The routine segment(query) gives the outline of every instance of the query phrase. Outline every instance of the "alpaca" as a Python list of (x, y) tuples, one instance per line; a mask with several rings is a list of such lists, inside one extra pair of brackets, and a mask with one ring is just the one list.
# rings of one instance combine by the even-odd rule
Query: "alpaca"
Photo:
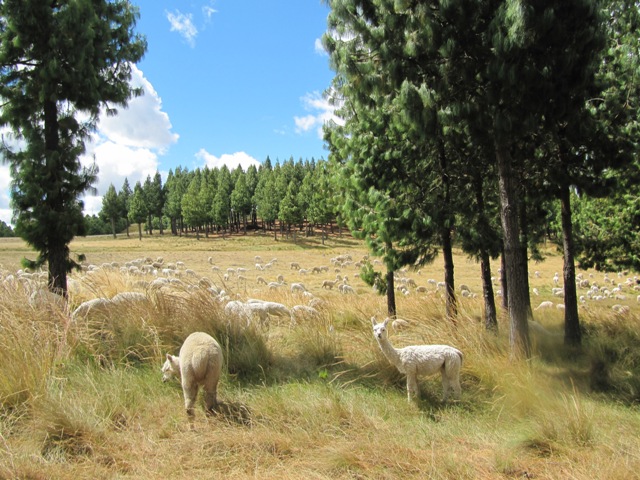
[(372, 316), (373, 333), (384, 355), (399, 371), (407, 375), (407, 390), (408, 400), (412, 401), (412, 397), (418, 398), (419, 394), (417, 375), (433, 375), (440, 371), (442, 379), (444, 401), (448, 400), (449, 390), (452, 389), (456, 398), (460, 397), (461, 390), (459, 377), (463, 359), (463, 353), (456, 348), (446, 345), (416, 345), (397, 349), (392, 346), (388, 339), (387, 325), (390, 319), (386, 319), (378, 325)]

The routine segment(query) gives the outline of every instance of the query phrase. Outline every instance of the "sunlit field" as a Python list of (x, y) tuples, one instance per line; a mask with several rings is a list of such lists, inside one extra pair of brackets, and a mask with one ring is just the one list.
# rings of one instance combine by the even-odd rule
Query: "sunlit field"
[[(398, 316), (411, 324), (401, 330), (390, 329), (390, 341), (397, 347), (421, 343), (449, 344), (464, 352), (461, 400), (443, 402), (440, 378), (420, 378), (420, 401), (408, 403), (404, 377), (384, 358), (372, 334), (371, 317), (386, 318), (386, 301), (358, 278), (358, 263), (368, 254), (363, 244), (347, 235), (332, 235), (322, 244), (319, 236), (290, 239), (257, 233), (223, 238), (144, 236), (141, 242), (132, 228), (131, 236), (80, 238), (71, 245), (72, 253), (86, 255), (83, 271), (70, 274), (68, 305), (36, 292), (46, 284), (41, 275), (19, 274), (21, 257), (35, 257), (19, 239), (0, 239), (0, 353), (0, 479), (142, 478), (147, 479), (351, 479), (483, 479), (506, 478), (565, 479), (640, 479), (640, 304), (631, 282), (635, 272), (613, 273), (581, 272), (584, 279), (621, 290), (602, 300), (587, 299), (580, 307), (584, 335), (582, 349), (565, 349), (562, 341), (563, 325), (562, 298), (552, 295), (554, 273), (562, 273), (562, 258), (552, 245), (543, 246), (547, 260), (529, 265), (532, 306), (551, 300), (553, 307), (534, 310), (536, 325), (531, 330), (535, 356), (528, 362), (510, 362), (507, 320), (500, 316), (498, 336), (484, 331), (479, 265), (458, 251), (455, 257), (456, 285), (466, 284), (475, 296), (459, 297), (459, 315), (455, 323), (444, 318), (444, 299), (434, 283), (443, 280), (442, 258), (420, 269), (397, 272), (408, 286), (408, 294), (397, 293)], [(162, 383), (160, 370), (166, 353), (177, 354), (184, 339), (195, 330), (212, 334), (222, 346), (226, 362), (218, 389), (219, 409), (215, 415), (205, 416), (201, 396), (192, 423), (187, 418), (179, 382)], [(245, 323), (223, 313), (228, 299), (277, 301), (289, 307), (314, 304), (318, 314), (295, 319), (272, 317), (266, 322)], [(72, 319), (71, 313), (83, 302), (131, 291), (144, 293), (144, 301), (126, 302)], [(349, 284), (356, 292), (348, 295), (321, 285), (326, 280)], [(291, 292), (291, 284), (302, 282), (309, 293)], [(141, 265), (158, 264), (145, 274)], [(498, 277), (498, 261), (492, 271)]]

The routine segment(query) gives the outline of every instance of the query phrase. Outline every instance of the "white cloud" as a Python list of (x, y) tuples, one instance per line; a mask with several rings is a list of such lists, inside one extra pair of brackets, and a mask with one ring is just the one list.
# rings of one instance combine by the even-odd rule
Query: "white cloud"
[[(86, 153), (80, 159), (85, 166), (95, 162), (99, 169), (98, 180), (94, 186), (97, 190), (97, 196), (87, 195), (82, 198), (85, 204), (85, 213), (94, 214), (101, 210), (102, 197), (112, 183), (119, 192), (126, 177), (132, 189), (137, 181), (144, 182), (148, 174), (154, 177), (159, 165), (158, 157), (164, 154), (171, 145), (178, 141), (179, 136), (171, 131), (172, 126), (168, 116), (162, 109), (162, 102), (154, 88), (137, 67), (133, 66), (131, 84), (136, 87), (142, 86), (146, 92), (143, 96), (130, 100), (128, 108), (119, 108), (117, 116), (108, 118), (103, 114), (91, 139), (86, 145)], [(0, 165), (0, 218), (8, 224), (12, 214), (9, 204), (9, 192), (10, 180), (9, 167)]]
[(198, 33), (197, 29), (193, 23), (192, 14), (184, 14), (176, 10), (175, 14), (171, 12), (166, 12), (167, 18), (171, 26), (169, 31), (176, 31), (184, 38), (191, 47), (195, 47), (195, 39)]
[(316, 38), (314, 45), (314, 49), (317, 54), (324, 56), (328, 56), (328, 53), (324, 47), (320, 38)]
[(306, 95), (301, 99), (305, 110), (312, 112), (305, 116), (294, 116), (294, 120), (296, 127), (296, 132), (300, 134), (307, 132), (315, 128), (319, 138), (323, 138), (323, 132), (322, 128), (324, 124), (333, 121), (341, 125), (342, 120), (334, 114), (336, 108), (325, 98), (318, 92), (314, 92)]
[(253, 165), (257, 167), (261, 165), (259, 161), (242, 151), (231, 154), (224, 154), (220, 157), (217, 157), (209, 153), (204, 149), (200, 149), (195, 156), (202, 161), (208, 167), (213, 169), (215, 168), (219, 168), (226, 164), (230, 171), (240, 166), (245, 172), (249, 166)]
[(216, 11), (212, 6), (206, 5), (202, 7), (202, 11), (206, 21), (210, 21), (213, 14), (217, 13), (217, 9)]
[(133, 87), (142, 87), (144, 91), (143, 95), (130, 100), (127, 108), (118, 108), (118, 116), (110, 116), (102, 115), (99, 125), (99, 134), (116, 143), (132, 147), (158, 149), (161, 154), (165, 149), (178, 140), (179, 136), (171, 131), (172, 126), (168, 116), (162, 109), (162, 101), (152, 85), (144, 76), (142, 72), (134, 65), (132, 69), (132, 78), (131, 83)]

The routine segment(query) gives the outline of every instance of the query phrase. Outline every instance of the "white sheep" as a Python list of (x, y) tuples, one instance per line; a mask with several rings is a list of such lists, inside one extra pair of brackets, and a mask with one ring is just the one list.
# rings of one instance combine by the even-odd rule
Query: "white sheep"
[(175, 375), (181, 381), (185, 403), (186, 412), (189, 418), (194, 418), (194, 408), (199, 386), (203, 386), (206, 413), (212, 413), (217, 407), (217, 388), (222, 369), (223, 359), (222, 351), (217, 341), (209, 335), (203, 332), (194, 332), (186, 338), (177, 357), (166, 353), (166, 360), (162, 368), (163, 382), (165, 382)]
[(297, 292), (306, 292), (307, 290), (304, 284), (299, 282), (297, 283), (291, 283), (290, 288), (290, 289), (292, 293)]
[(356, 294), (356, 292), (354, 288), (347, 284), (343, 284), (339, 286), (338, 289), (342, 294)]
[(71, 316), (72, 320), (76, 321), (80, 318), (86, 318), (90, 312), (95, 311), (102, 313), (106, 313), (108, 309), (111, 304), (111, 300), (104, 298), (96, 298), (84, 302), (79, 305), (73, 312)]
[(550, 308), (553, 307), (553, 302), (549, 301), (542, 301), (535, 309), (535, 310), (544, 309)]
[(387, 328), (388, 318), (378, 325), (372, 316), (373, 334), (386, 358), (402, 373), (407, 376), (407, 389), (408, 401), (419, 397), (419, 392), (417, 379), (418, 375), (432, 375), (440, 372), (442, 380), (444, 401), (448, 400), (449, 390), (452, 389), (456, 398), (460, 398), (460, 372), (463, 360), (463, 353), (456, 348), (446, 345), (415, 345), (397, 349), (389, 342)]

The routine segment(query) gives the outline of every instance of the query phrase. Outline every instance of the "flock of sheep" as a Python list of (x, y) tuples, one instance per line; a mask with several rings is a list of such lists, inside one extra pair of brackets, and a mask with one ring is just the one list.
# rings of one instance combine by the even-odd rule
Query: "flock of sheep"
[[(137, 259), (120, 264), (115, 262), (84, 266), (80, 277), (69, 277), (70, 298), (83, 282), (104, 273), (119, 272), (132, 290), (117, 293), (110, 298), (98, 297), (81, 302), (69, 315), (74, 322), (96, 314), (108, 316), (121, 306), (152, 304), (158, 292), (175, 289), (185, 292), (206, 290), (221, 306), (227, 320), (246, 326), (255, 323), (266, 327), (272, 319), (285, 320), (292, 327), (304, 321), (320, 318), (325, 301), (323, 297), (334, 291), (347, 295), (357, 295), (369, 289), (359, 278), (360, 268), (369, 260), (366, 256), (355, 262), (349, 254), (331, 257), (327, 265), (307, 266), (298, 261), (288, 261), (288, 268), (280, 266), (277, 257), (266, 262), (256, 255), (252, 266), (219, 267), (211, 256), (205, 264), (212, 276), (202, 276), (181, 261), (165, 262), (162, 257)], [(448, 345), (416, 345), (397, 349), (391, 345), (387, 337), (387, 326), (390, 321), (394, 329), (410, 326), (412, 322), (401, 319), (387, 319), (380, 323), (372, 319), (374, 337), (388, 360), (407, 376), (407, 392), (409, 400), (417, 395), (417, 375), (441, 374), (445, 401), (451, 390), (457, 398), (460, 394), (459, 378), (463, 353)], [(193, 404), (199, 385), (204, 387), (207, 410), (213, 410), (217, 404), (216, 392), (222, 361), (222, 353), (215, 339), (199, 331), (186, 339), (178, 357), (167, 354), (163, 372), (164, 381), (174, 375), (181, 379), (187, 413), (193, 417)], [(640, 283), (637, 277), (630, 277), (622, 272), (614, 279), (605, 274), (601, 279), (582, 273), (576, 275), (581, 304), (585, 309), (588, 302), (610, 299), (625, 301), (633, 294), (640, 303)], [(30, 302), (34, 305), (53, 301), (63, 306), (65, 300), (45, 290), (46, 273), (14, 272), (0, 272), (0, 277), (5, 284), (18, 284), (31, 291)], [(428, 278), (422, 286), (403, 269), (395, 275), (396, 290), (404, 295), (443, 295), (444, 283)], [(562, 298), (565, 292), (557, 272), (547, 287), (552, 296)], [(295, 305), (288, 306), (271, 298), (277, 290), (284, 294)], [(564, 308), (564, 304), (545, 300), (534, 309)], [(616, 303), (611, 307), (618, 315), (630, 312), (629, 304)], [(477, 298), (467, 285), (459, 285), (460, 297)], [(532, 289), (532, 295), (539, 296), (544, 282), (537, 280), (538, 287)], [(249, 294), (264, 296), (268, 299), (251, 298)], [(533, 277), (540, 280), (541, 274), (534, 271)]]

